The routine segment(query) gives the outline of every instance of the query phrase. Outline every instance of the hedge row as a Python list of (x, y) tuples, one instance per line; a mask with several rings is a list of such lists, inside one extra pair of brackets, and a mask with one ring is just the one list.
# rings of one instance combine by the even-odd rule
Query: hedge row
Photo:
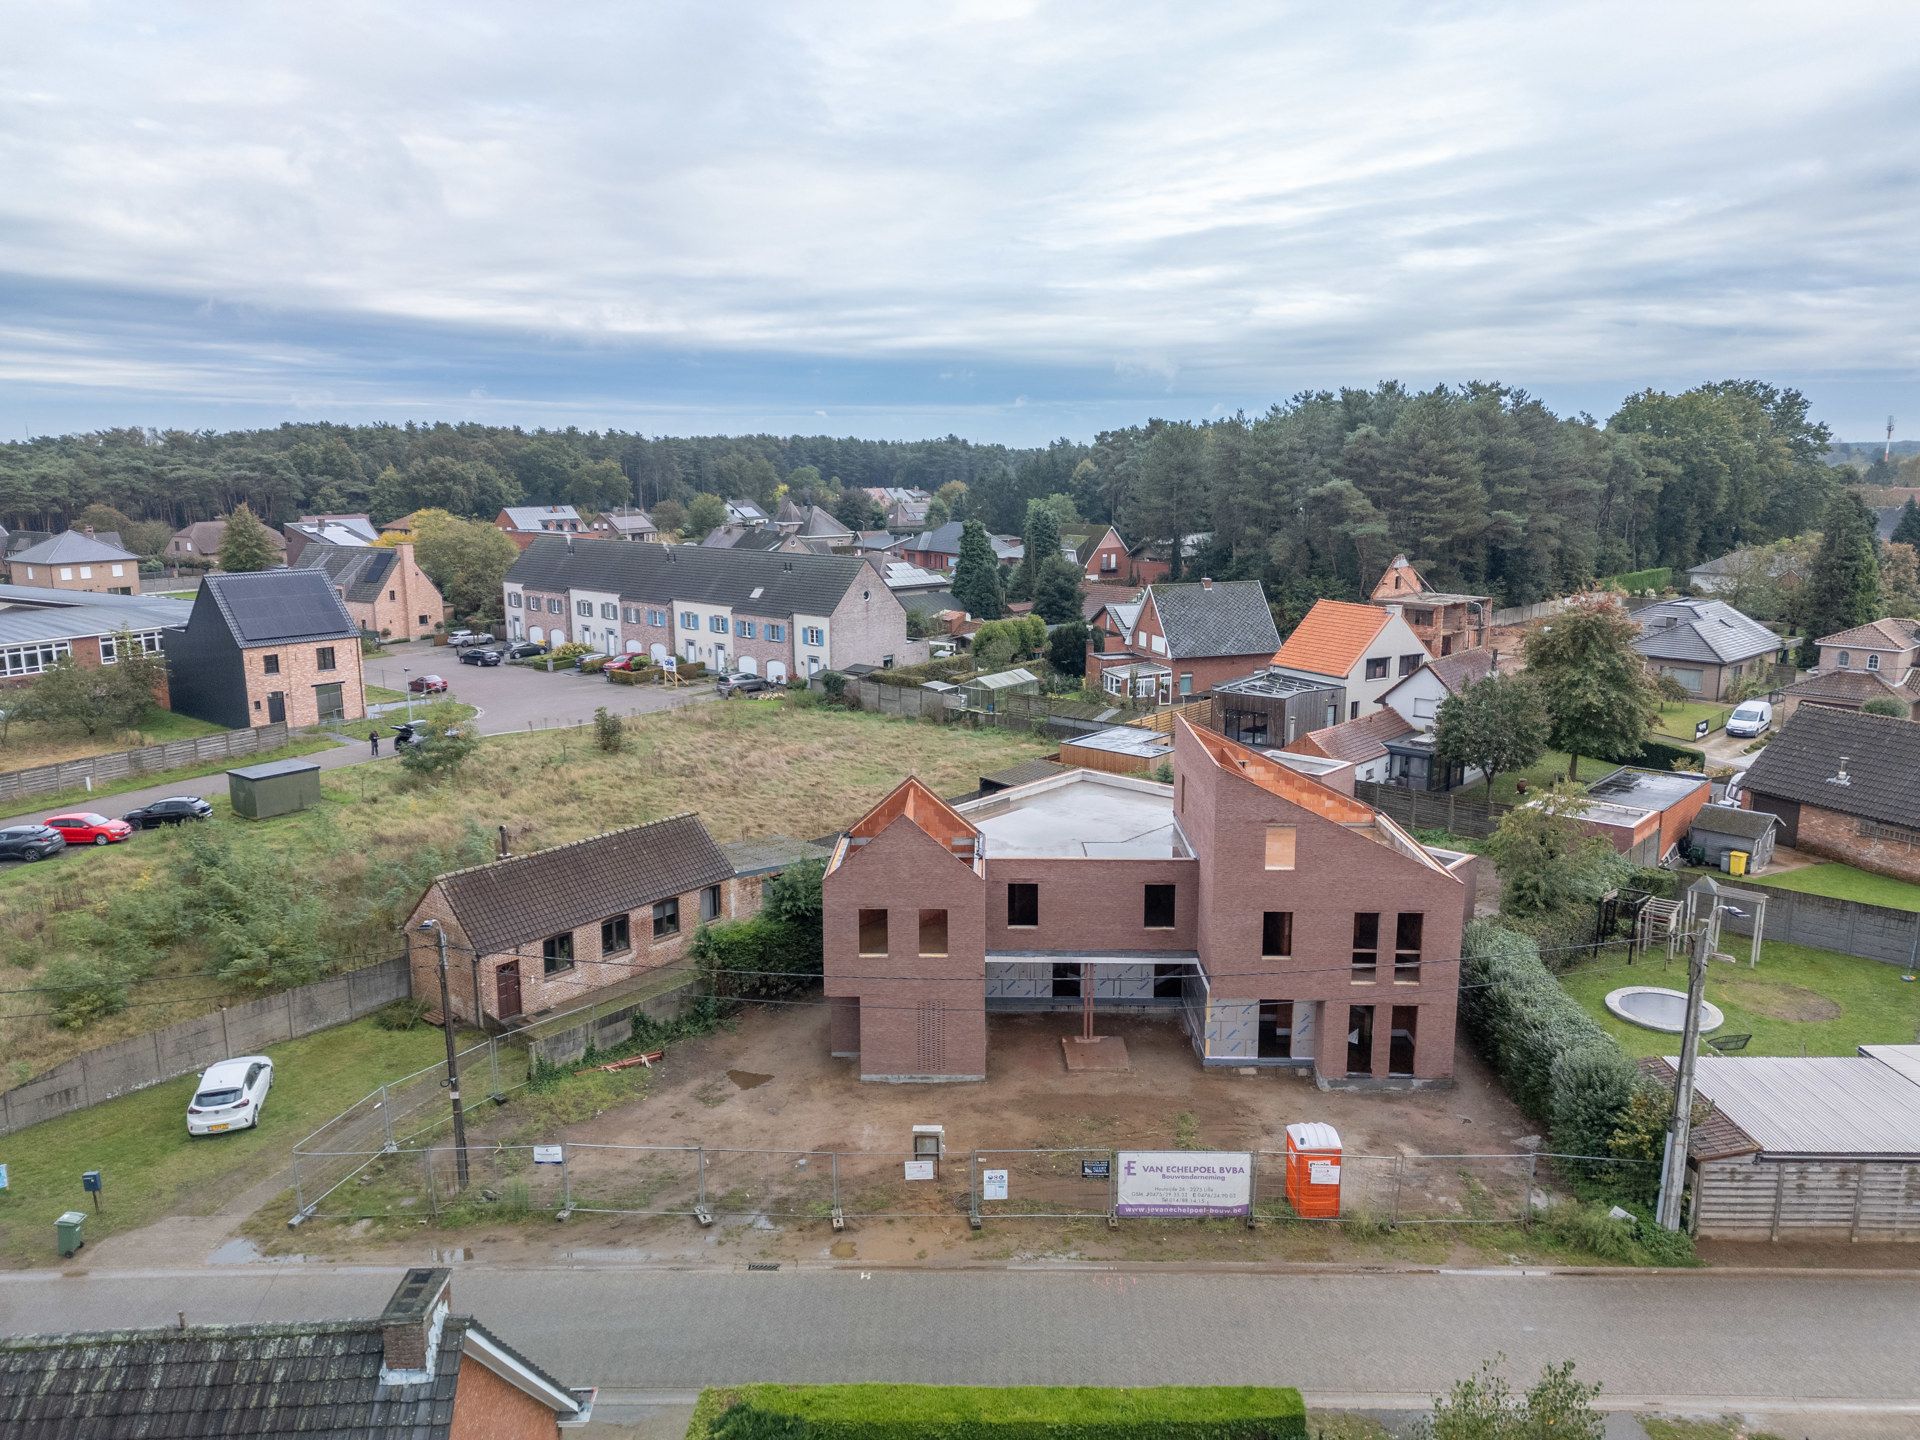
[(1556, 1153), (1602, 1157), (1625, 1109), (1637, 1077), (1635, 1066), (1618, 1044), (1567, 992), (1547, 969), (1534, 940), (1486, 920), (1475, 920), (1463, 938), (1461, 1016), (1469, 1032), (1511, 1096), (1529, 1116), (1546, 1126)]
[(688, 1440), (976, 1440), (1243, 1440), (1304, 1440), (1308, 1433), (1303, 1400), (1296, 1389), (1273, 1387), (973, 1387), (866, 1384), (809, 1386), (753, 1385), (703, 1391), (686, 1434)]

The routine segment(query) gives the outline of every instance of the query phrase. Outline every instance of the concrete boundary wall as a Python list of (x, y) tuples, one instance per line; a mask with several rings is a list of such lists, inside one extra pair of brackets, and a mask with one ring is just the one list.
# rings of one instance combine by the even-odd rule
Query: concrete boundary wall
[[(1920, 913), (1791, 891), (1754, 883), (1751, 887), (1767, 896), (1763, 939), (1784, 941), (1902, 966), (1920, 961)], [(1751, 919), (1728, 914), (1722, 920), (1723, 930), (1743, 936), (1751, 935)], [(1735, 879), (1727, 882), (1737, 887), (1751, 882)]]
[(580, 1061), (589, 1049), (610, 1050), (631, 1039), (633, 1022), (640, 1014), (661, 1022), (676, 1020), (688, 1012), (703, 993), (698, 973), (688, 967), (682, 980), (672, 988), (603, 1006), (598, 1004), (587, 1007), (573, 1024), (541, 1033), (538, 1022), (530, 1028), (525, 1042), (530, 1055), (535, 1062), (555, 1067)]
[(288, 742), (289, 732), (286, 723), (272, 723), (258, 727), (224, 732), (57, 764), (0, 773), (0, 803), (81, 787), (90, 780), (97, 784), (165, 771), (200, 762), (247, 756), (278, 748)]
[(271, 1045), (356, 1019), (411, 993), (407, 957), (399, 956), (379, 964), (229, 1007), (81, 1054), (21, 1085), (0, 1094), (0, 1134), (5, 1134), (201, 1069), (218, 1060), (253, 1053)]

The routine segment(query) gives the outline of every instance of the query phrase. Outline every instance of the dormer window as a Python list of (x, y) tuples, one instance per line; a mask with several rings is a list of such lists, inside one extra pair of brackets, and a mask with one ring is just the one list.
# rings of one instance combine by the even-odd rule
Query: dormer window
[(1880, 667), (1880, 658), (1878, 654), (1870, 654), (1867, 658), (1867, 669), (1870, 671), (1877, 671)]
[(1843, 669), (1850, 668), (1851, 662), (1851, 656), (1849, 651), (1841, 650), (1838, 655), (1838, 666)]

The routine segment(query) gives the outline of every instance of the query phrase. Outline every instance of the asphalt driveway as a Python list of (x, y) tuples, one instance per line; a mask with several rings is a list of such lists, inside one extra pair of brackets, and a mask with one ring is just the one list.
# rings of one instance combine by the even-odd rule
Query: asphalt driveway
[[(714, 699), (711, 682), (698, 682), (677, 688), (655, 685), (618, 686), (598, 675), (582, 675), (567, 669), (550, 673), (532, 666), (505, 664), (495, 667), (462, 664), (455, 649), (414, 644), (395, 647), (391, 654), (363, 662), (363, 674), (367, 682), (403, 692), (412, 677), (435, 673), (448, 681), (454, 698), (477, 707), (481, 733), (492, 734), (576, 725), (590, 721), (596, 708), (603, 706), (617, 714), (640, 715)], [(404, 710), (387, 719), (402, 718)]]

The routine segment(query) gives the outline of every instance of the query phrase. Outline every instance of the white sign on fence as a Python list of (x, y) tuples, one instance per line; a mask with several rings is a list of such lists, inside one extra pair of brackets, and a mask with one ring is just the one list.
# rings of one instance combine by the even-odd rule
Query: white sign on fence
[(564, 1146), (557, 1145), (534, 1145), (533, 1150), (533, 1160), (535, 1164), (562, 1164), (564, 1160)]
[(1123, 1216), (1198, 1217), (1248, 1214), (1251, 1207), (1252, 1154), (1244, 1152), (1119, 1152), (1116, 1214)]
[(990, 1169), (982, 1172), (982, 1200), (1006, 1200), (1008, 1196), (1008, 1171), (1004, 1169)]
[(935, 1179), (935, 1162), (931, 1160), (909, 1160), (904, 1162), (904, 1178), (908, 1181), (930, 1181)]

